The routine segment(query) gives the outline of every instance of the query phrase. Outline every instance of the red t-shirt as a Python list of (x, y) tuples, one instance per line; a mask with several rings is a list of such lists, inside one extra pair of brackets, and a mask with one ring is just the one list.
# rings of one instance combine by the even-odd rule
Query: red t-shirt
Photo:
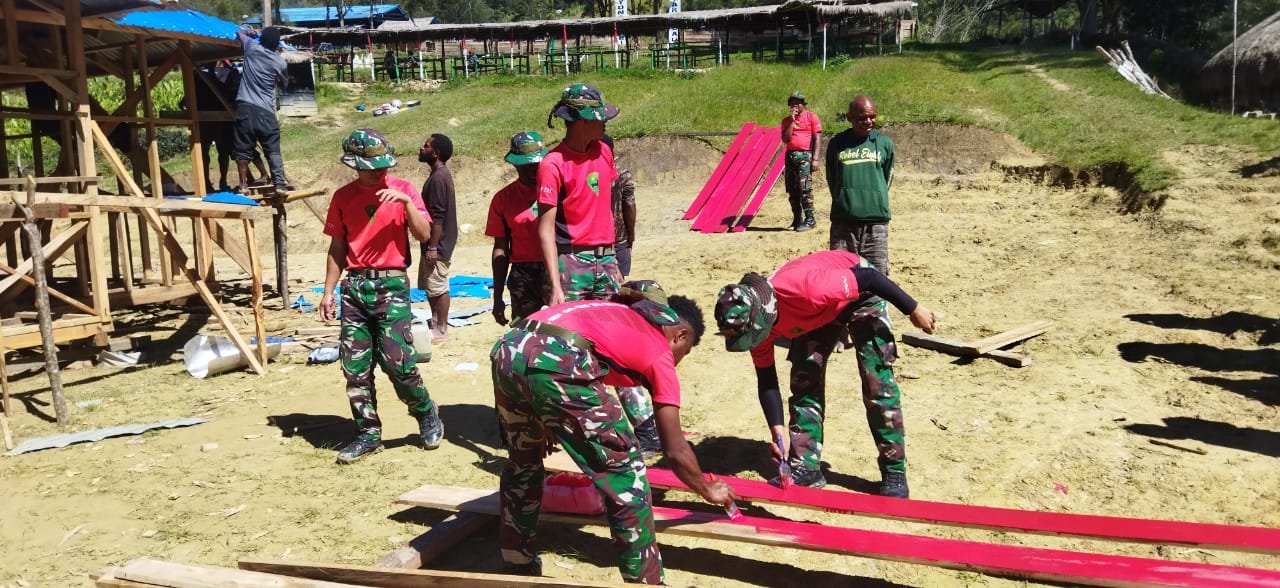
[(430, 221), (425, 205), (417, 188), (407, 181), (387, 174), (383, 186), (365, 187), (355, 180), (338, 189), (332, 198), (325, 223), (324, 234), (344, 240), (348, 243), (346, 267), (350, 269), (405, 269), (408, 250), (408, 229), (407, 212), (402, 204), (397, 202), (381, 203), (377, 192), (384, 188), (390, 188), (407, 194), (416, 208)]
[[(820, 120), (812, 111), (806, 110), (799, 115), (796, 121), (792, 123), (792, 132), (790, 141), (786, 145), (786, 151), (811, 151), (811, 142), (814, 134), (822, 132)], [(792, 117), (788, 116), (782, 119), (782, 124), (786, 124)]]
[(675, 367), (674, 357), (669, 344), (661, 329), (648, 322), (640, 315), (622, 304), (600, 301), (576, 301), (540, 310), (530, 315), (529, 319), (544, 322), (570, 330), (584, 337), (593, 344), (596, 356), (609, 366), (609, 372), (604, 379), (604, 383), (615, 386), (644, 386), (649, 389), (654, 403), (679, 406), (681, 401), (680, 386)]
[(492, 198), (489, 209), (485, 235), (496, 238), (509, 238), (510, 242), (508, 254), (509, 261), (514, 263), (529, 262), (543, 262), (537, 230), (538, 207), (536, 188), (528, 186), (517, 180), (498, 191)]
[(571, 149), (563, 142), (548, 153), (539, 166), (537, 183), (538, 189), (538, 201), (544, 211), (549, 207), (556, 207), (556, 244), (561, 245), (594, 246), (613, 245), (616, 240), (611, 203), (611, 186), (616, 176), (612, 151), (601, 141), (593, 141), (585, 152), (578, 152)]
[(834, 320), (847, 305), (859, 297), (859, 291), (852, 268), (858, 265), (861, 258), (855, 254), (844, 251), (833, 250), (813, 253), (793, 260), (780, 267), (769, 279), (777, 300), (777, 319), (767, 339), (750, 351), (755, 367), (766, 367), (774, 364), (773, 340), (779, 336), (793, 338), (824, 326)]

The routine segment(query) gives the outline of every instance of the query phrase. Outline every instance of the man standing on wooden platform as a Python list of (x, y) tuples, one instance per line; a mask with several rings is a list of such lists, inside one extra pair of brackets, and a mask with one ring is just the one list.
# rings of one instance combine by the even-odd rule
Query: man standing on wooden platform
[(276, 88), (285, 89), (288, 81), (285, 62), (278, 54), (280, 31), (275, 27), (266, 27), (256, 37), (252, 28), (245, 26), (236, 33), (243, 47), (243, 72), (236, 98), (235, 141), (235, 159), (237, 163), (241, 191), (248, 191), (248, 168), (250, 161), (254, 159), (256, 146), (260, 144), (265, 155), (277, 193), (282, 194), (292, 188), (286, 178), (280, 146), (280, 130), (276, 112)]
[[(548, 116), (549, 128), (553, 117), (565, 120), (567, 137), (541, 162), (538, 175), (539, 237), (551, 287), (548, 304), (554, 306), (568, 301), (606, 299), (616, 293), (622, 278), (615, 250), (616, 233), (612, 204), (612, 188), (617, 176), (612, 148), (604, 140), (606, 123), (620, 113), (618, 108), (605, 102), (601, 91), (592, 84), (576, 83), (566, 88)], [(658, 436), (650, 405), (643, 395), (623, 390), (628, 416), (635, 424), (644, 450), (652, 453), (659, 449)]]
[(871, 98), (860, 94), (849, 103), (847, 116), (852, 126), (832, 138), (827, 151), (826, 179), (832, 196), (830, 248), (852, 252), (868, 260), (886, 276), (890, 274), (888, 244), (888, 224), (891, 218), (888, 192), (893, 177), (894, 151), (892, 140), (875, 129), (877, 112)]
[(817, 115), (807, 109), (806, 97), (797, 90), (788, 97), (789, 115), (781, 120), (781, 137), (785, 147), (784, 172), (785, 184), (793, 214), (793, 222), (789, 228), (801, 232), (813, 229), (816, 225), (812, 194), (812, 172), (817, 171), (821, 160), (821, 123)]
[(357, 437), (340, 451), (336, 461), (347, 465), (381, 449), (382, 426), (377, 411), (373, 368), (375, 361), (388, 376), (399, 398), (408, 406), (410, 415), (417, 420), (424, 449), (437, 449), (444, 434), (437, 407), (429, 395), (415, 363), (407, 271), (408, 231), (421, 242), (431, 235), (431, 220), (419, 193), (410, 182), (387, 173), (396, 163), (393, 149), (382, 135), (371, 129), (357, 129), (343, 143), (342, 163), (357, 171), (358, 178), (334, 192), (324, 230), (331, 238), (326, 269), (325, 291), (319, 307), (321, 320), (328, 321), (336, 317), (334, 290), (344, 269), (347, 275), (341, 280), (341, 364), (352, 412), (358, 431)]
[(909, 497), (900, 391), (892, 372), (897, 350), (888, 316), (881, 307), (886, 300), (908, 316), (913, 324), (927, 333), (933, 333), (934, 313), (918, 303), (864, 259), (844, 251), (823, 251), (797, 258), (783, 265), (767, 279), (753, 272), (720, 290), (714, 314), (728, 351), (750, 351), (756, 369), (758, 393), (772, 439), (784, 438), (781, 399), (773, 349), (777, 337), (790, 338), (790, 443), (786, 456), (776, 443), (769, 443), (776, 458), (789, 460), (795, 484), (819, 489), (827, 483), (820, 470), (824, 419), (827, 363), (835, 348), (846, 335), (851, 336), (856, 348), (868, 423), (879, 453), (882, 496)]
[(428, 164), (431, 170), (423, 189), (428, 212), (433, 221), (430, 238), (421, 245), (421, 260), (419, 264), (418, 281), (419, 287), (426, 291), (433, 318), (433, 343), (447, 342), (448, 316), (450, 304), (449, 287), (449, 273), (452, 253), (458, 238), (455, 189), (451, 171), (446, 164), (453, 154), (453, 146), (449, 137), (439, 133), (430, 135), (419, 150), (419, 161)]
[(680, 421), (681, 390), (675, 367), (698, 342), (705, 329), (701, 311), (691, 299), (666, 295), (653, 281), (626, 284), (614, 301), (576, 301), (540, 310), (526, 319), (516, 320), (491, 351), (495, 404), (511, 450), (500, 481), (501, 513), (500, 545), (503, 559), (519, 573), (540, 574), (540, 562), (534, 546), (545, 476), (542, 458), (557, 441), (594, 483), (603, 500), (624, 581), (659, 585), (664, 580), (661, 559), (656, 540), (650, 489), (637, 441), (619, 400), (606, 386), (644, 386), (652, 392), (663, 449), (676, 475), (707, 502), (727, 506), (735, 496), (724, 482), (706, 480), (684, 436)]

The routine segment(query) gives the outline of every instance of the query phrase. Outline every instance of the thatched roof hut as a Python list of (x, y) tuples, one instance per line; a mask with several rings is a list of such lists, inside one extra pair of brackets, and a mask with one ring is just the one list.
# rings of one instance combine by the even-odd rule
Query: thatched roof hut
[(1231, 93), (1233, 46), (1237, 48), (1237, 69), (1236, 104), (1250, 108), (1264, 107), (1272, 111), (1280, 111), (1280, 12), (1277, 12), (1242, 35), (1233, 44), (1224, 48), (1208, 61), (1202, 70), (1201, 88), (1225, 103), (1229, 102)]

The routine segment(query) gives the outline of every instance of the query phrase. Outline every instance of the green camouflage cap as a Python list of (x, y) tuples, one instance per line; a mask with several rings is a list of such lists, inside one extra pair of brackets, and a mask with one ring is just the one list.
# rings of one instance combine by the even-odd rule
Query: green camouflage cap
[(797, 90), (795, 91), (789, 96), (788, 100), (789, 104), (792, 101), (797, 101), (804, 104), (808, 104), (806, 98), (804, 94)]
[(378, 132), (372, 129), (357, 129), (342, 141), (343, 153), (340, 160), (347, 166), (357, 170), (375, 170), (391, 168), (396, 165), (393, 146)]
[(509, 152), (504, 158), (506, 162), (516, 166), (540, 163), (547, 153), (540, 134), (532, 131), (523, 131), (512, 135)]
[(652, 280), (636, 280), (627, 282), (621, 285), (618, 292), (611, 297), (611, 301), (627, 305), (634, 311), (656, 326), (673, 326), (679, 324), (681, 319), (677, 314), (668, 304), (668, 296), (660, 284)]
[(607, 121), (612, 119), (618, 115), (620, 111), (616, 106), (605, 103), (602, 92), (595, 85), (584, 83), (576, 83), (565, 88), (559, 101), (553, 108), (548, 117), (548, 126), (551, 127), (551, 117), (558, 117), (568, 122), (578, 120)]
[(727, 285), (719, 293), (714, 313), (720, 334), (725, 337), (726, 350), (731, 351), (747, 351), (762, 343), (767, 337), (777, 317), (777, 304), (773, 289), (764, 277), (753, 272), (745, 275), (739, 283)]

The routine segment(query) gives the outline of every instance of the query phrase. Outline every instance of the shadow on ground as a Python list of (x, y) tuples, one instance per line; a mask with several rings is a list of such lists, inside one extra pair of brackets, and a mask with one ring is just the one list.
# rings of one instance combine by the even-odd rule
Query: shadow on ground
[(1238, 427), (1232, 424), (1191, 417), (1171, 417), (1163, 419), (1163, 426), (1154, 424), (1133, 424), (1125, 427), (1130, 432), (1154, 438), (1173, 440), (1186, 439), (1199, 441), (1208, 444), (1247, 451), (1271, 457), (1280, 457), (1280, 432), (1269, 431), (1245, 427)]

